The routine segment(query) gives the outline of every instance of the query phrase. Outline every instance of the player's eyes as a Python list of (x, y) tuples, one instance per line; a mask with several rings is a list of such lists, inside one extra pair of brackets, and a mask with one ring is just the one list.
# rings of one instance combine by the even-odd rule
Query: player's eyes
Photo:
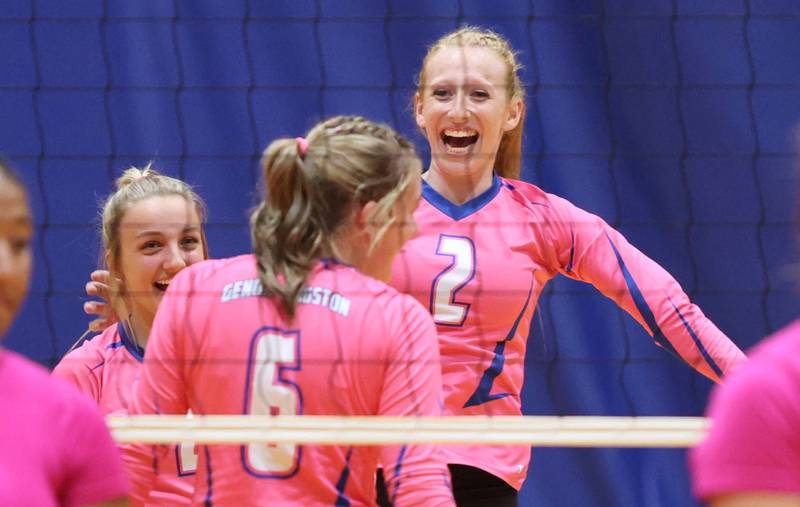
[(449, 90), (440, 88), (438, 89), (434, 89), (432, 92), (432, 96), (436, 97), (437, 98), (446, 98), (450, 96), (450, 94)]
[(27, 250), (31, 247), (31, 234), (21, 234), (14, 237), (12, 237), (10, 242), (12, 251), (15, 255), (19, 255)]
[(489, 98), (490, 97), (488, 92), (481, 90), (474, 90), (471, 95), (475, 98), (480, 100), (484, 100)]
[(149, 240), (151, 241), (147, 241), (140, 246), (140, 249), (143, 250), (148, 251), (156, 249), (160, 247), (161, 243), (157, 241), (153, 240)]
[(200, 242), (199, 238), (192, 236), (188, 236), (184, 238), (183, 239), (181, 243), (184, 247), (189, 248), (193, 248), (200, 244)]

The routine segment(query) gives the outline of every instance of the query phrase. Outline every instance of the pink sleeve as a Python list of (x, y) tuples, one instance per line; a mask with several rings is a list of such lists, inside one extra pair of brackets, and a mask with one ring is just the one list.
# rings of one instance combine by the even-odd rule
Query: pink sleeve
[(695, 369), (718, 383), (721, 377), (746, 359), (741, 350), (704, 315), (700, 308), (693, 304), (675, 279), (660, 266), (633, 246), (619, 233), (598, 217), (576, 207), (567, 201), (555, 196), (549, 196), (558, 216), (548, 225), (555, 235), (551, 240), (556, 246), (555, 256), (559, 271), (568, 277), (590, 283), (634, 317), (655, 340), (657, 344), (682, 359)]
[(104, 359), (97, 354), (95, 358), (90, 355), (81, 347), (64, 356), (56, 366), (52, 372), (53, 376), (60, 378), (75, 386), (80, 391), (93, 399), (98, 405), (100, 402), (100, 381), (93, 368), (101, 364)]
[(64, 486), (60, 494), (62, 506), (79, 506), (113, 500), (126, 497), (129, 490), (128, 480), (124, 471), (119, 451), (111, 436), (98, 407), (89, 400), (82, 398), (71, 404), (71, 414), (65, 414), (61, 421), (65, 430), (60, 437), (64, 439), (66, 471), (64, 470)]
[[(181, 330), (188, 325), (185, 320), (190, 283), (190, 279), (184, 271), (173, 280), (158, 309), (149, 338), (139, 381), (135, 389), (131, 413), (144, 415), (155, 414), (186, 414), (188, 408), (183, 373), (184, 356), (181, 352)], [(171, 445), (131, 445), (124, 447), (125, 461), (133, 482), (132, 498), (135, 505), (142, 505), (157, 481), (157, 471), (163, 468), (158, 462), (163, 459), (172, 459)]]
[[(441, 365), (435, 327), (428, 312), (414, 300), (404, 295), (398, 295), (392, 301), (394, 312), (387, 312), (384, 316), (394, 327), (388, 366), (385, 374), (379, 411), (379, 415), (417, 416), (442, 416)], [(431, 506), (454, 506), (448, 470), (435, 445), (405, 445), (401, 446), (386, 446), (381, 449), (380, 462), (385, 472), (387, 487), (393, 505), (400, 507), (420, 505)]]
[(755, 365), (751, 362), (726, 379), (725, 383), (717, 387), (712, 396), (709, 413), (712, 420), (712, 427), (704, 442), (690, 453), (689, 459), (694, 491), (698, 497), (707, 499), (717, 495), (747, 492), (765, 491), (800, 494), (800, 432), (796, 429), (800, 417), (800, 399), (797, 393), (796, 377), (787, 376), (783, 370), (775, 370), (768, 364)]

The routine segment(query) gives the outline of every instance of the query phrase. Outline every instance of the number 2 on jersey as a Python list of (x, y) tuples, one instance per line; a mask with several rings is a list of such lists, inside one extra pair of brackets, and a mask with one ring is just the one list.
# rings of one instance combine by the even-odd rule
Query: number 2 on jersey
[(457, 292), (467, 284), (475, 276), (476, 257), (474, 244), (470, 238), (459, 236), (453, 236), (441, 234), (435, 255), (449, 256), (452, 260), (450, 265), (437, 275), (433, 282), (430, 304), (430, 311), (437, 325), (461, 326), (466, 319), (470, 307), (470, 303), (460, 303), (455, 300)]
[[(248, 365), (245, 413), (255, 415), (295, 415), (302, 412), (302, 396), (298, 386), (284, 377), (284, 371), (300, 369), (299, 347), (300, 343), (299, 333), (267, 327), (256, 333), (251, 344)], [(241, 447), (243, 467), (252, 475), (265, 478), (284, 478), (292, 476), (297, 472), (301, 456), (301, 448), (293, 444), (252, 443)]]

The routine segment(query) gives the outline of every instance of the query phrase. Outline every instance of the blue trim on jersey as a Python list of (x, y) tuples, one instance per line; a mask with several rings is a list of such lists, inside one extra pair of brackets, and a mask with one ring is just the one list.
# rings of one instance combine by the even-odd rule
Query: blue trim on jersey
[(130, 338), (121, 322), (117, 323), (117, 329), (122, 343), (125, 347), (138, 362), (143, 362), (143, 358), (145, 351), (144, 349), (140, 347)]
[(122, 341), (115, 341), (117, 342), (113, 342), (106, 346), (106, 349), (115, 349), (123, 346), (124, 345)]
[(207, 478), (207, 494), (204, 503), (204, 507), (212, 507), (212, 499), (213, 493), (212, 488), (213, 484), (212, 475), (212, 471), (210, 454), (208, 446), (204, 446), (204, 453), (206, 458)]
[(723, 377), (723, 372), (715, 362), (706, 349), (702, 342), (697, 335), (690, 324), (686, 320), (678, 308), (670, 298), (669, 300), (675, 311), (703, 357), (711, 368), (719, 377)]
[(320, 260), (324, 268), (328, 269), (334, 266), (341, 265), (339, 266), (353, 267), (353, 266), (337, 258), (333, 257), (328, 257), (322, 258)]
[[(396, 463), (393, 478), (396, 482), (396, 483), (392, 491), (390, 502), (393, 506), (396, 502), (396, 498), (401, 486), (402, 482), (399, 476), (401, 472), (405, 455), (409, 446), (403, 445), (400, 450)], [(387, 485), (387, 491), (388, 489), (388, 483)]]
[(93, 371), (105, 365), (105, 359), (98, 364), (90, 368), (90, 371)]
[(499, 192), (502, 187), (500, 178), (495, 174), (493, 177), (491, 186), (480, 195), (461, 205), (457, 205), (449, 201), (435, 190), (423, 179), (422, 182), (422, 196), (432, 205), (440, 211), (456, 221), (460, 220), (478, 211), (488, 204)]
[(504, 352), (505, 344), (513, 339), (519, 324), (530, 303), (534, 284), (535, 277), (532, 281), (526, 301), (522, 310), (516, 319), (505, 339), (497, 343), (495, 348), (493, 361), (484, 373), (478, 386), (472, 395), (462, 407), (465, 408), (482, 404), (491, 401), (507, 397), (511, 393), (490, 394), (495, 378), (501, 374), (505, 359)]
[(350, 472), (349, 465), (353, 450), (353, 447), (350, 447), (345, 457), (345, 465), (336, 484), (337, 496), (335, 507), (350, 507), (350, 501), (344, 492), (346, 487)]
[(571, 239), (570, 258), (567, 266), (566, 267), (566, 272), (571, 274), (573, 268), (575, 248), (575, 239), (574, 228), (571, 232)]
[(673, 354), (678, 358), (683, 359), (677, 352), (660, 329), (657, 323), (653, 313), (646, 301), (641, 291), (633, 278), (619, 252), (610, 236), (606, 235), (608, 240), (615, 254), (619, 266), (625, 279), (630, 294), (639, 312), (652, 332), (654, 340), (665, 349)]

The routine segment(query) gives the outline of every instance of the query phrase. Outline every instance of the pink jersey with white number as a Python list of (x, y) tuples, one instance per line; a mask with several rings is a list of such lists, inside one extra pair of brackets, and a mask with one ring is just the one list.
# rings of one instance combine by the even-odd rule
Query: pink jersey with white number
[(98, 408), (65, 381), (49, 377), (45, 369), (14, 353), (0, 348), (0, 453), (0, 506), (76, 507), (125, 498), (130, 488), (117, 450)]
[(693, 490), (698, 497), (706, 500), (717, 496), (758, 492), (800, 496), (800, 388), (800, 321), (795, 321), (757, 346), (750, 355), (751, 360), (740, 368), (712, 393), (708, 414), (714, 423), (704, 442), (691, 452), (689, 461), (693, 480)]
[[(139, 379), (144, 351), (130, 339), (123, 325), (118, 324), (108, 328), (102, 333), (85, 342), (62, 359), (53, 371), (53, 375), (69, 381), (98, 404), (106, 415), (128, 415), (135, 386)], [(196, 460), (192, 445), (184, 446), (177, 445), (170, 448), (162, 464), (162, 472), (156, 485), (148, 492), (139, 491), (133, 498), (135, 505), (144, 504), (151, 506), (189, 505), (194, 486), (194, 475)], [(122, 445), (123, 458), (128, 465), (131, 461), (131, 446)]]
[[(415, 300), (336, 261), (323, 261), (312, 272), (299, 296), (296, 318), (290, 323), (280, 314), (276, 298), (263, 297), (254, 255), (200, 263), (181, 272), (172, 282), (158, 310), (134, 403), (138, 413), (182, 414), (191, 409), (194, 414), (408, 415), (441, 415), (441, 373), (435, 329), (427, 312)], [(249, 445), (198, 445), (198, 473), (193, 503), (225, 506), (374, 505), (376, 467), (383, 466), (394, 505), (453, 505), (447, 468), (434, 446), (324, 446), (258, 443)], [(148, 469), (146, 449), (143, 454), (143, 469)]]
[[(520, 393), (523, 382), (525, 348), (534, 309), (545, 284), (558, 274), (588, 282), (631, 314), (655, 339), (658, 344), (715, 380), (745, 359), (741, 351), (691, 303), (676, 281), (663, 269), (636, 249), (600, 218), (578, 208), (562, 198), (544, 192), (532, 184), (495, 177), (489, 190), (459, 207), (451, 203), (423, 182), (423, 197), (415, 214), (420, 233), (407, 243), (394, 263), (391, 286), (412, 296), (429, 309), (436, 322), (443, 365), (443, 384), (446, 413), (454, 415), (519, 415), (521, 411)], [(449, 462), (474, 466), (493, 473), (519, 490), (527, 473), (531, 449), (520, 446), (457, 446), (444, 449)]]

